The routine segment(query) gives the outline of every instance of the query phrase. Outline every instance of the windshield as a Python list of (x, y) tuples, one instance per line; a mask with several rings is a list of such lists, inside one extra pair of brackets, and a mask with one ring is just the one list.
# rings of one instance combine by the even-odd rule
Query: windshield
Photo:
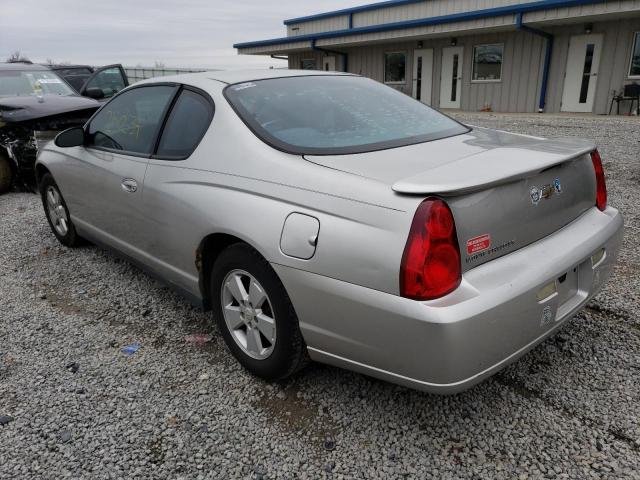
[(73, 90), (54, 72), (47, 70), (4, 70), (0, 72), (0, 96), (31, 96), (47, 94), (60, 95), (66, 96), (74, 94)]
[(292, 153), (317, 155), (359, 153), (424, 142), (467, 132), (467, 128), (446, 116), (402, 93), (372, 80), (355, 76), (304, 76), (263, 80), (231, 85), (225, 89), (225, 95), (238, 114), (259, 137), (276, 148)]

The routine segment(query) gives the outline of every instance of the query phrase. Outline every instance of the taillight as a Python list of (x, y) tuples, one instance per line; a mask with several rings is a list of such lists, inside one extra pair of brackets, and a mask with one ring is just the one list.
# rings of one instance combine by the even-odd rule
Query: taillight
[(597, 149), (591, 152), (591, 156), (596, 177), (596, 207), (602, 211), (606, 210), (607, 202), (607, 191), (604, 172), (600, 155)]
[(444, 201), (436, 198), (428, 198), (422, 202), (415, 213), (403, 255), (400, 272), (400, 294), (404, 297), (419, 300), (429, 300), (444, 296), (457, 288), (461, 281), (461, 266), (460, 255), (454, 219), (450, 209)]

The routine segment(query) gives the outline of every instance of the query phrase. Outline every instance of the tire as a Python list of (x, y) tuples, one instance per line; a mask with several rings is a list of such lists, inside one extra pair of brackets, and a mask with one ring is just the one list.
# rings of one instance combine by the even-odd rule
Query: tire
[(9, 159), (0, 153), (0, 195), (8, 192), (12, 184), (13, 178), (13, 173)]
[[(263, 379), (272, 381), (287, 378), (303, 368), (307, 362), (308, 356), (294, 308), (284, 287), (275, 272), (269, 264), (257, 251), (242, 242), (227, 247), (217, 259), (213, 266), (211, 274), (211, 295), (214, 317), (228, 347), (237, 360), (251, 373)], [(238, 278), (244, 288), (244, 292), (236, 288)], [(237, 297), (246, 296), (245, 304), (241, 305)], [(275, 328), (271, 328), (268, 319), (274, 320)], [(254, 338), (253, 342), (249, 343), (250, 338)]]
[[(47, 173), (42, 178), (39, 187), (41, 197), (47, 220), (52, 231), (60, 243), (68, 247), (73, 248), (83, 245), (86, 242), (77, 233), (75, 227), (71, 221), (68, 208), (60, 191), (51, 174)], [(49, 194), (54, 197), (48, 199)]]

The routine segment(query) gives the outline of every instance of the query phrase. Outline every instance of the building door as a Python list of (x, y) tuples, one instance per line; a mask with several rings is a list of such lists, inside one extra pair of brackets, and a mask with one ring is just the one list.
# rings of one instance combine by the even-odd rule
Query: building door
[(442, 57), (441, 85), (440, 92), (440, 108), (452, 108), (459, 109), (461, 105), (460, 101), (463, 70), (463, 59), (464, 47), (447, 47), (443, 48)]
[(413, 84), (412, 97), (428, 105), (431, 105), (432, 85), (433, 55), (433, 49), (419, 49), (414, 50), (413, 67)]
[(592, 112), (593, 108), (603, 36), (591, 34), (587, 35), (571, 36), (570, 41), (566, 69), (563, 93), (561, 110), (567, 112)]
[(336, 57), (334, 56), (325, 56), (323, 59), (323, 70), (326, 71), (336, 71)]

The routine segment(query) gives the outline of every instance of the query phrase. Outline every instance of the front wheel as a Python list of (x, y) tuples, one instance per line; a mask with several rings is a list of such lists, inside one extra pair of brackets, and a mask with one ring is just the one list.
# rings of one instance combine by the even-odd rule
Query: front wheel
[(275, 380), (288, 377), (303, 367), (307, 359), (307, 354), (293, 306), (281, 282), (267, 261), (251, 247), (245, 244), (235, 244), (223, 251), (214, 264), (211, 277), (211, 296), (216, 321), (226, 343), (232, 353), (241, 364), (252, 373), (267, 380)]
[(81, 245), (85, 242), (77, 233), (74, 225), (71, 220), (67, 206), (61, 193), (51, 174), (48, 173), (43, 176), (39, 186), (42, 201), (46, 216), (51, 229), (58, 240), (64, 245), (68, 247), (76, 247)]

